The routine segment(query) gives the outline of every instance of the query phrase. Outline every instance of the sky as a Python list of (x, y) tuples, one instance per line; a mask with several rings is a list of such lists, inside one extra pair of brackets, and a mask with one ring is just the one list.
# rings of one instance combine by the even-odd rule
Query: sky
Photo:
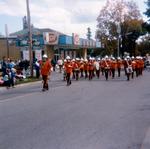
[[(80, 37), (86, 38), (87, 28), (90, 27), (92, 32), (92, 37), (96, 36), (95, 35), (96, 27), (97, 23), (96, 19), (98, 16), (101, 9), (105, 4), (107, 0), (29, 0), (30, 2), (31, 17), (31, 21), (34, 26), (38, 28), (50, 28), (61, 32), (70, 35), (73, 33), (78, 33)], [(8, 33), (11, 33), (22, 29), (22, 19), (26, 14), (26, 0), (0, 0), (0, 34), (1, 34), (5, 35), (5, 24), (7, 24), (8, 28)], [(146, 0), (135, 0), (140, 10), (141, 14), (146, 11), (146, 6), (144, 2)], [(146, 18), (143, 14), (143, 16), (146, 21)]]

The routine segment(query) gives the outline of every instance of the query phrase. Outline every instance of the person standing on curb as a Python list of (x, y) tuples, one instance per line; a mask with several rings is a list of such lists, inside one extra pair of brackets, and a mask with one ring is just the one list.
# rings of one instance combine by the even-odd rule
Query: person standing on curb
[(43, 81), (43, 87), (42, 91), (50, 90), (49, 89), (48, 82), (48, 78), (51, 72), (52, 65), (51, 64), (51, 63), (46, 54), (45, 55), (44, 53), (43, 58), (41, 65), (41, 73)]
[(7, 71), (7, 66), (6, 57), (4, 55), (2, 63), (2, 75), (3, 77), (7, 74), (6, 69)]
[(39, 80), (40, 74), (40, 65), (38, 60), (36, 60), (35, 65), (36, 74), (36, 78), (38, 78)]

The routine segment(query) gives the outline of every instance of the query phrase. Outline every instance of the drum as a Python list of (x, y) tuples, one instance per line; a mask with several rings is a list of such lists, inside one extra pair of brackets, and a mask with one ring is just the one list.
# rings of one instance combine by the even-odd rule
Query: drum
[(133, 71), (132, 67), (130, 66), (129, 65), (126, 69), (127, 74), (128, 73), (132, 73)]

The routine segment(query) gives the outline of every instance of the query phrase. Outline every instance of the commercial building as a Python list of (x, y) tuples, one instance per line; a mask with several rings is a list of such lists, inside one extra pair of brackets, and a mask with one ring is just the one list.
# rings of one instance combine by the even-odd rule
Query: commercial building
[(14, 59), (15, 60), (20, 59), (20, 48), (16, 46), (16, 38), (14, 37), (7, 37), (9, 38), (4, 37), (0, 37), (0, 59), (1, 61), (4, 56), (8, 58)]
[[(38, 59), (42, 59), (41, 58), (43, 54), (48, 54), (49, 57), (54, 58), (55, 58), (56, 61), (59, 57), (65, 58), (68, 55), (73, 58), (77, 57), (81, 57), (86, 58), (87, 56), (87, 49), (94, 49), (99, 48), (101, 47), (100, 43), (93, 40), (89, 40), (81, 38), (79, 38), (79, 35), (74, 33), (72, 36), (69, 36), (54, 30), (50, 29), (44, 29), (32, 28), (32, 34), (33, 42), (32, 40), (33, 46), (33, 57)], [(11, 36), (16, 36), (16, 46), (20, 48), (21, 58), (25, 59), (29, 59), (29, 52), (28, 47), (29, 49), (28, 33), (28, 29), (25, 29), (18, 32), (11, 34)]]

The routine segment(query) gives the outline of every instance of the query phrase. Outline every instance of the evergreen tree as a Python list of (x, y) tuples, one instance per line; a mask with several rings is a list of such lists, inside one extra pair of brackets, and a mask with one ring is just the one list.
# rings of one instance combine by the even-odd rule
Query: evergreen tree
[(89, 26), (87, 29), (87, 39), (90, 40), (92, 35), (91, 34), (91, 30)]

